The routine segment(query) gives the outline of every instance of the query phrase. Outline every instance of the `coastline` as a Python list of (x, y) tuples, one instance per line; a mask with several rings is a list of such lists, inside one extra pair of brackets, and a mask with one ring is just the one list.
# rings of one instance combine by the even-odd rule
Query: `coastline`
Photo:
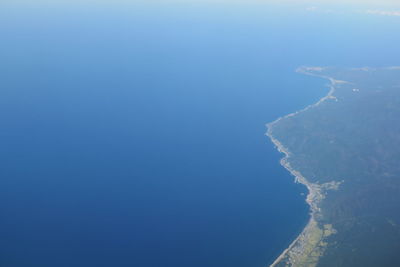
[[(266, 134), (279, 152), (284, 154), (284, 157), (280, 160), (280, 164), (295, 177), (295, 182), (302, 184), (307, 187), (308, 193), (306, 199), (307, 204), (310, 206), (310, 218), (305, 227), (299, 235), (276, 259), (269, 267), (275, 267), (281, 263), (285, 266), (301, 266), (307, 263), (307, 266), (317, 266), (318, 258), (321, 256), (326, 245), (323, 241), (324, 238), (336, 232), (331, 225), (319, 226), (317, 218), (320, 212), (319, 203), (325, 196), (324, 191), (332, 189), (337, 189), (341, 183), (333, 182), (322, 184), (312, 183), (305, 178), (300, 172), (292, 168), (289, 161), (292, 155), (289, 149), (284, 146), (278, 139), (274, 137), (272, 133), (274, 125), (287, 118), (291, 117), (315, 107), (330, 99), (337, 101), (334, 95), (336, 83), (347, 83), (344, 81), (336, 80), (331, 77), (315, 74), (309, 71), (321, 71), (325, 68), (317, 67), (301, 67), (296, 70), (297, 73), (318, 77), (329, 80), (330, 84), (330, 88), (328, 94), (323, 97), (313, 104), (311, 104), (302, 109), (279, 118), (272, 122), (267, 124), (267, 130)], [(311, 262), (308, 256), (313, 256)]]

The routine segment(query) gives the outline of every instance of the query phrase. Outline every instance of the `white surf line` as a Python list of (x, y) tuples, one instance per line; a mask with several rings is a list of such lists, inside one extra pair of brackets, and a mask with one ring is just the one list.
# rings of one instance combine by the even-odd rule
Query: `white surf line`
[(302, 184), (306, 186), (309, 192), (306, 199), (307, 204), (310, 206), (310, 219), (306, 226), (296, 239), (290, 244), (288, 248), (283, 251), (278, 257), (269, 267), (273, 267), (277, 265), (287, 254), (292, 249), (307, 230), (315, 221), (315, 214), (318, 210), (317, 202), (314, 202), (316, 198), (318, 200), (321, 198), (315, 196), (322, 194), (319, 191), (319, 185), (311, 183), (298, 171), (297, 171), (291, 167), (288, 161), (291, 155), (290, 151), (286, 148), (275, 138), (273, 136), (271, 132), (271, 127), (278, 122), (283, 119), (291, 117), (314, 107), (318, 106), (325, 101), (329, 99), (336, 99), (333, 94), (334, 94), (336, 85), (342, 83), (347, 83), (346, 81), (336, 80), (331, 77), (326, 76), (322, 75), (318, 75), (313, 73), (307, 72), (307, 69), (313, 70), (313, 68), (307, 68), (303, 67), (296, 70), (297, 72), (308, 75), (322, 78), (330, 80), (330, 89), (327, 95), (323, 97), (317, 102), (306, 107), (298, 111), (291, 113), (279, 118), (272, 122), (267, 124), (267, 131), (266, 135), (270, 138), (274, 145), (276, 146), (277, 150), (286, 155), (280, 160), (280, 164), (292, 174), (295, 178), (295, 182)]

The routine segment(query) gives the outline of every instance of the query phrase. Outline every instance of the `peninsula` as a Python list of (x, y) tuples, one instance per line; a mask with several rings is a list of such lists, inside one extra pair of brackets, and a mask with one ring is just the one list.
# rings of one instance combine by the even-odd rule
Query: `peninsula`
[(317, 102), (301, 110), (278, 119), (267, 125), (267, 134), (278, 150), (284, 154), (281, 164), (294, 176), (296, 181), (307, 186), (309, 193), (306, 200), (310, 207), (310, 221), (302, 232), (274, 262), (271, 267), (286, 266), (400, 266), (400, 212), (400, 137), (400, 76), (400, 67), (343, 69), (324, 67), (300, 67), (297, 72), (329, 80), (329, 93)]

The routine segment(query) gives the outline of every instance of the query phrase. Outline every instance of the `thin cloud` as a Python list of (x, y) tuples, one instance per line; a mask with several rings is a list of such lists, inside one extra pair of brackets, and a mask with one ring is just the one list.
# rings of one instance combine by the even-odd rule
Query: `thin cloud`
[(306, 10), (309, 11), (313, 12), (318, 10), (318, 7), (314, 6), (310, 6), (312, 7), (307, 7)]
[(376, 10), (368, 10), (364, 13), (373, 15), (390, 16), (400, 16), (400, 11), (392, 11)]
[(322, 13), (337, 13), (339, 12), (331, 9), (328, 9), (322, 8), (315, 6), (311, 6), (304, 9), (309, 12)]

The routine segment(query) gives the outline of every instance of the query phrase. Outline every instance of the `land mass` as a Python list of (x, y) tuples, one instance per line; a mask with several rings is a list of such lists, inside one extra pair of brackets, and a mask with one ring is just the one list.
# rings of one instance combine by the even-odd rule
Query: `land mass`
[(281, 160), (281, 164), (294, 176), (296, 181), (307, 186), (309, 193), (306, 200), (310, 207), (310, 221), (302, 232), (274, 262), (271, 267), (286, 266), (400, 266), (400, 189), (400, 115), (400, 67), (343, 69), (320, 67), (300, 67), (297, 72), (329, 80), (329, 93), (317, 102), (300, 111), (285, 116), (267, 125), (267, 134), (280, 152), (286, 156)]

